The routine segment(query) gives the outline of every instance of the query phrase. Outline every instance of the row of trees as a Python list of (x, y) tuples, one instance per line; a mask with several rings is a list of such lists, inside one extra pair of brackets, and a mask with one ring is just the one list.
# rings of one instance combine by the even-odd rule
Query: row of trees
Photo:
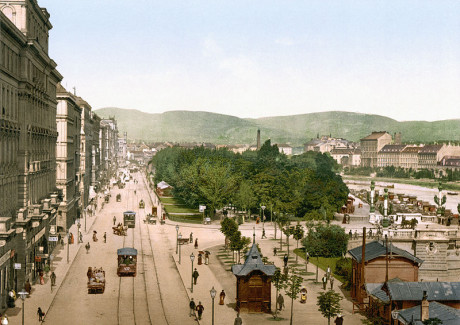
[(447, 169), (443, 172), (436, 171), (432, 169), (421, 169), (417, 170), (410, 168), (408, 169), (400, 167), (390, 166), (380, 167), (376, 168), (368, 167), (344, 168), (345, 174), (351, 175), (355, 175), (368, 176), (372, 173), (376, 173), (376, 177), (397, 178), (403, 178), (410, 179), (408, 178), (423, 179), (437, 179), (447, 181), (455, 181), (460, 180), (460, 169)]
[[(289, 157), (279, 152), (278, 147), (267, 140), (259, 151), (247, 151), (242, 154), (236, 154), (226, 149), (209, 150), (203, 147), (188, 149), (177, 147), (163, 149), (154, 156), (151, 162), (155, 168), (155, 182), (163, 180), (173, 186), (175, 195), (183, 199), (189, 206), (196, 207), (200, 204), (205, 204), (211, 213), (231, 204), (240, 210), (244, 210), (248, 213), (259, 211), (261, 205), (267, 206), (266, 214), (274, 212), (276, 217), (282, 214), (303, 218), (304, 217), (315, 219), (327, 217), (332, 218), (334, 212), (346, 202), (348, 189), (337, 172), (339, 167), (334, 160), (327, 154), (308, 152), (298, 156)], [(326, 213), (321, 215), (320, 210)]]

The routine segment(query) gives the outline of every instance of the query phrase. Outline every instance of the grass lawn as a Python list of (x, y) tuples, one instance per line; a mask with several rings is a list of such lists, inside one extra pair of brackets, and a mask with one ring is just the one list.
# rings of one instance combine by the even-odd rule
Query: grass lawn
[(202, 222), (202, 216), (200, 215), (168, 215), (168, 218), (173, 221), (180, 222), (190, 223), (201, 224)]
[[(319, 268), (325, 271), (326, 271), (328, 266), (330, 266), (332, 274), (333, 274), (335, 278), (342, 282), (342, 283), (346, 281), (346, 279), (342, 277), (335, 274), (334, 274), (336, 266), (337, 261), (341, 258), (339, 257), (330, 258), (322, 257), (317, 258), (315, 257), (310, 257), (309, 262), (309, 264), (317, 265), (318, 263)], [(305, 260), (305, 252), (301, 249), (295, 249), (294, 252), (296, 254), (300, 257)]]
[(171, 197), (160, 197), (160, 200), (162, 203), (169, 204), (185, 205), (185, 203), (181, 200), (177, 198)]
[(189, 213), (191, 214), (196, 213), (201, 215), (199, 216), (202, 216), (203, 215), (199, 213), (199, 210), (197, 209), (189, 208), (184, 206), (170, 205), (164, 205), (164, 209), (165, 209), (167, 213)]

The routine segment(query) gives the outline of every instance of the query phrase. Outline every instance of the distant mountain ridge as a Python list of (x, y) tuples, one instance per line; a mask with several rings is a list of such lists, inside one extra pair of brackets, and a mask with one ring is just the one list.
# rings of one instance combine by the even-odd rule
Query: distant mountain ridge
[(288, 143), (294, 146), (300, 146), (319, 135), (330, 135), (354, 141), (358, 141), (373, 131), (387, 131), (391, 134), (401, 131), (403, 142), (430, 142), (443, 140), (460, 141), (460, 119), (444, 120), (431, 122), (421, 121), (406, 121), (400, 122), (390, 118), (378, 115), (337, 111), (311, 113), (287, 116), (268, 117), (253, 119), (200, 111), (170, 111), (162, 113), (146, 113), (133, 109), (126, 109), (111, 107), (94, 110), (101, 118), (115, 117), (121, 134), (126, 131), (130, 140), (186, 142), (208, 142), (218, 144), (255, 144), (257, 128), (261, 130), (261, 138), (263, 142), (270, 137), (273, 143)]

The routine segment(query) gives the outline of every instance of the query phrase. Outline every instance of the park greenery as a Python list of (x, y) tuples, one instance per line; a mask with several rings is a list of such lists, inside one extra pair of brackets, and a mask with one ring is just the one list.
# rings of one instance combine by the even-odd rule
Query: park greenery
[(191, 149), (176, 147), (167, 148), (160, 151), (153, 157), (151, 162), (155, 169), (155, 182), (165, 181), (173, 187), (173, 194), (182, 200), (190, 207), (195, 208), (201, 205), (206, 205), (206, 212), (212, 217), (216, 211), (231, 206), (240, 211), (259, 214), (261, 205), (268, 207), (264, 212), (275, 220), (280, 216), (313, 219), (331, 219), (336, 211), (347, 201), (348, 189), (338, 174), (338, 165), (329, 155), (315, 152), (308, 152), (298, 156), (289, 157), (279, 152), (278, 147), (267, 140), (258, 151), (247, 151), (242, 154), (236, 154), (226, 149), (209, 149), (202, 147)]
[(345, 232), (344, 228), (337, 225), (325, 225), (321, 223), (318, 223), (310, 227), (307, 236), (303, 239), (302, 244), (304, 248), (311, 256), (332, 257), (341, 257), (346, 252), (348, 243), (349, 237)]
[(454, 169), (447, 169), (441, 173), (433, 169), (428, 169), (424, 168), (420, 169), (405, 168), (392, 166), (388, 166), (384, 167), (366, 167), (344, 168), (344, 174), (349, 175), (368, 176), (375, 173), (377, 177), (386, 178), (409, 179), (426, 179), (446, 181), (456, 181), (460, 180), (460, 170)]

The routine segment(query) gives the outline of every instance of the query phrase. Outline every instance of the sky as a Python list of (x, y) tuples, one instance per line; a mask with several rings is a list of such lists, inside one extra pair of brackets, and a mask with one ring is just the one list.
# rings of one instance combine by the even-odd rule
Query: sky
[(210, 0), (206, 1), (146, 0), (38, 0), (39, 5), (49, 11), (53, 28), (50, 32), (49, 54), (57, 62), (59, 72), (64, 76), (63, 85), (69, 92), (75, 86), (77, 94), (85, 99), (93, 108), (114, 107), (134, 109), (150, 113), (160, 113), (172, 110), (207, 111), (247, 118), (300, 114), (336, 110), (383, 115), (399, 120), (436, 120), (460, 118), (460, 0), (376, 0), (350, 1), (307, 0), (301, 1), (279, 0)]

